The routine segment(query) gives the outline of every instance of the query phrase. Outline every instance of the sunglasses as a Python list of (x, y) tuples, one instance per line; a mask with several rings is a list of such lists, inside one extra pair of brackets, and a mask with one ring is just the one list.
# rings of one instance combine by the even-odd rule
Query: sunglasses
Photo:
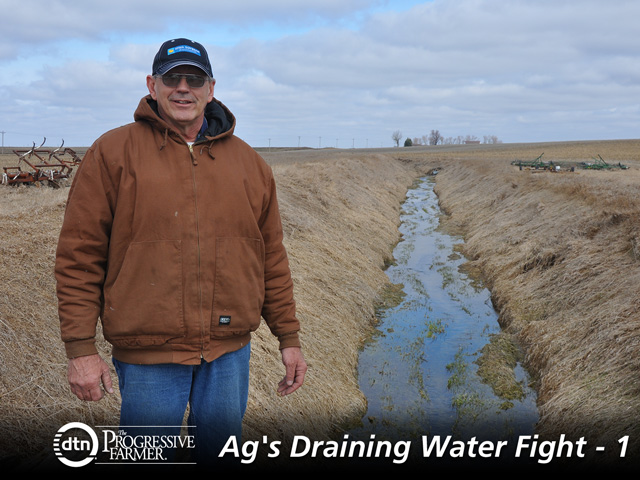
[(189, 87), (194, 88), (198, 88), (202, 87), (205, 83), (207, 77), (199, 75), (189, 74), (166, 74), (161, 76), (164, 85), (168, 87), (174, 87), (178, 86), (182, 79), (185, 79)]

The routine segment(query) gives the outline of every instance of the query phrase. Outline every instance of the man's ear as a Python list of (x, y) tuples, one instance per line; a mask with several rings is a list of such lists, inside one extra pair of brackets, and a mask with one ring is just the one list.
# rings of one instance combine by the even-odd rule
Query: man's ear
[(208, 97), (208, 101), (207, 103), (212, 101), (214, 96), (214, 91), (215, 83), (216, 83), (215, 79), (212, 79), (210, 83), (210, 91)]
[(149, 75), (146, 77), (146, 81), (149, 92), (151, 96), (154, 100), (157, 100), (155, 86), (156, 88), (156, 79), (153, 75)]

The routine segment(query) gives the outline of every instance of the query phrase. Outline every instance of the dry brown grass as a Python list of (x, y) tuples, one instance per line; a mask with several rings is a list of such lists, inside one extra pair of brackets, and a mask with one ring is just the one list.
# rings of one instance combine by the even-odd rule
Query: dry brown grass
[(343, 157), (333, 155), (323, 160), (307, 160), (303, 163), (282, 162), (283, 157), (271, 157), (277, 179), (286, 243), (293, 272), (298, 311), (303, 327), (303, 345), (309, 369), (305, 387), (292, 396), (278, 399), (274, 393), (276, 380), (281, 368), (274, 341), (265, 329), (259, 330), (253, 349), (265, 354), (254, 356), (254, 372), (264, 371), (267, 375), (254, 375), (252, 386), (252, 406), (245, 422), (246, 436), (270, 434), (285, 440), (294, 435), (307, 435), (313, 438), (327, 438), (345, 424), (361, 417), (367, 405), (358, 388), (356, 374), (358, 349), (364, 340), (374, 320), (374, 305), (382, 286), (388, 282), (383, 268), (398, 237), (397, 229), (400, 204), (407, 188), (416, 176), (414, 169), (385, 156)]
[[(374, 305), (381, 286), (388, 282), (383, 269), (398, 235), (399, 204), (417, 174), (412, 166), (383, 155), (337, 155), (311, 151), (297, 153), (293, 162), (284, 154), (270, 156), (278, 183), (285, 237), (294, 277), (299, 316), (303, 325), (303, 346), (309, 369), (306, 385), (293, 396), (281, 398), (275, 394), (276, 385), (284, 372), (275, 341), (265, 326), (258, 330), (252, 349), (250, 399), (245, 422), (246, 439), (268, 436), (286, 443), (292, 435), (305, 434), (312, 438), (327, 438), (346, 422), (352, 422), (364, 413), (365, 401), (358, 389), (356, 371), (358, 350), (374, 319)], [(68, 422), (78, 421), (93, 425), (118, 425), (118, 394), (97, 403), (83, 403), (72, 396), (66, 383), (66, 361), (59, 337), (53, 268), (55, 249), (68, 189), (2, 186), (1, 191), (0, 269), (3, 280), (0, 290), (0, 455), (26, 458), (39, 453), (47, 457), (55, 431)], [(109, 357), (109, 346), (100, 341), (102, 356)]]
[[(527, 364), (538, 380), (540, 419), (537, 432), (549, 438), (556, 438), (563, 433), (575, 438), (585, 437), (591, 445), (604, 445), (611, 456), (618, 452), (618, 438), (628, 434), (633, 441), (640, 432), (640, 384), (638, 380), (640, 351), (640, 258), (638, 254), (640, 223), (640, 190), (639, 151), (637, 141), (607, 144), (609, 157), (616, 156), (632, 168), (621, 171), (580, 171), (569, 173), (518, 171), (501, 155), (442, 156), (444, 167), (438, 178), (437, 191), (442, 205), (450, 215), (448, 220), (465, 233), (465, 252), (471, 259), (474, 267), (481, 270), (490, 288), (504, 329), (517, 335), (527, 352)], [(558, 148), (557, 157), (585, 159), (583, 151)], [(638, 446), (633, 442), (630, 456), (638, 458)]]
[[(640, 250), (639, 196), (640, 180), (640, 141), (549, 144), (458, 146), (360, 151), (334, 151), (264, 152), (277, 177), (286, 241), (293, 271), (305, 354), (310, 367), (306, 386), (291, 397), (277, 398), (274, 387), (283, 373), (275, 342), (263, 326), (253, 342), (251, 394), (245, 425), (246, 438), (268, 437), (287, 441), (294, 434), (324, 439), (365, 411), (365, 401), (357, 387), (356, 369), (358, 350), (370, 330), (377, 298), (387, 280), (382, 269), (397, 239), (399, 208), (407, 188), (420, 173), (438, 166), (437, 191), (448, 216), (448, 226), (464, 234), (470, 270), (480, 271), (490, 288), (504, 328), (518, 338), (526, 350), (528, 367), (537, 378), (541, 413), (540, 434), (553, 438), (561, 433), (614, 447), (616, 439), (625, 434), (639, 436), (640, 395), (638, 390)], [(53, 270), (54, 253), (67, 189), (1, 187), (0, 246), (2, 282), (0, 292), (0, 454), (25, 455), (49, 451), (54, 432), (69, 420), (93, 424), (117, 424), (118, 395), (93, 405), (74, 400), (66, 385), (66, 363), (58, 331)], [(632, 167), (627, 171), (558, 173), (520, 171), (510, 165), (513, 159), (530, 160), (544, 152), (544, 160), (586, 161), (599, 154), (608, 161), (620, 161)], [(101, 341), (102, 353), (108, 357), (108, 346)]]

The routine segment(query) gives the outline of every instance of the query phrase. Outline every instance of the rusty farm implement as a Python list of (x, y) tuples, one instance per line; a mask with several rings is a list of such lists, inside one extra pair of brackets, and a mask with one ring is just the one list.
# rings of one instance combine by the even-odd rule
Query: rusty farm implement
[(11, 185), (29, 185), (44, 183), (57, 188), (59, 180), (69, 178), (74, 166), (80, 163), (81, 159), (73, 149), (65, 148), (63, 139), (61, 146), (52, 150), (42, 148), (46, 141), (46, 137), (40, 146), (36, 147), (35, 142), (31, 148), (22, 150), (18, 149), (12, 150), (18, 157), (18, 162), (16, 166), (3, 167), (2, 184)]

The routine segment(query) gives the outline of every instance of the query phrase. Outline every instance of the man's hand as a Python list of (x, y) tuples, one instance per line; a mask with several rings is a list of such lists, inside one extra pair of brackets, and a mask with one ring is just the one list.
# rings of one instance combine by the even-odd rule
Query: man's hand
[[(72, 391), (79, 399), (89, 401), (97, 401), (103, 398), (104, 392), (113, 393), (112, 381), (108, 364), (97, 354), (73, 358), (68, 361), (68, 380)], [(104, 391), (100, 386), (104, 386)]]
[(288, 347), (281, 350), (282, 357), (282, 361), (285, 366), (285, 377), (279, 382), (277, 391), (279, 395), (284, 396), (292, 393), (296, 390), (303, 384), (306, 371), (307, 371), (307, 365), (299, 347)]

